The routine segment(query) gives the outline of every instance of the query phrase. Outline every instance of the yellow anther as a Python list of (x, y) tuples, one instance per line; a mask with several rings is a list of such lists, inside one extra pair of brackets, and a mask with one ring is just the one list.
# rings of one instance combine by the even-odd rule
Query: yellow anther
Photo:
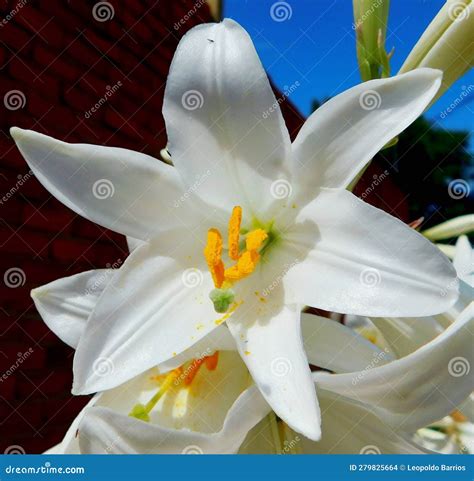
[(224, 265), (222, 259), (222, 253), (223, 243), (221, 233), (216, 229), (213, 228), (208, 230), (207, 243), (204, 250), (204, 254), (209, 270), (211, 273), (215, 287), (220, 288), (224, 280)]
[(247, 251), (242, 254), (237, 262), (237, 264), (225, 270), (224, 275), (226, 280), (233, 282), (240, 280), (247, 276), (253, 272), (259, 260), (260, 256), (257, 251)]
[(237, 260), (239, 257), (239, 241), (240, 231), (242, 216), (242, 208), (239, 206), (234, 206), (229, 222), (228, 229), (228, 245), (229, 257), (233, 260)]
[(268, 234), (262, 229), (257, 229), (248, 233), (246, 237), (246, 249), (249, 251), (257, 251), (262, 245), (264, 241), (268, 238)]

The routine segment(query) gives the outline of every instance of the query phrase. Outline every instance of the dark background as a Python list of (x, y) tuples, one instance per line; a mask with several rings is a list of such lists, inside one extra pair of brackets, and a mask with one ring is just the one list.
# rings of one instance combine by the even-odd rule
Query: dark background
[[(183, 34), (198, 23), (213, 21), (208, 7), (203, 4), (178, 30), (173, 27), (194, 5), (193, 0), (109, 2), (113, 7), (113, 17), (105, 21), (95, 19), (92, 12), (97, 2), (48, 0), (23, 3), (15, 1), (1, 2), (0, 16), (4, 21), (0, 26), (0, 196), (13, 192), (0, 206), (0, 377), (24, 353), (31, 349), (32, 354), (16, 371), (0, 383), (0, 453), (17, 449), (29, 453), (42, 452), (60, 441), (72, 419), (87, 401), (86, 397), (71, 397), (73, 351), (62, 343), (42, 322), (29, 295), (32, 288), (75, 273), (123, 262), (128, 253), (124, 238), (83, 219), (56, 201), (33, 177), (29, 178), (27, 165), (17, 150), (9, 134), (10, 126), (30, 128), (66, 141), (118, 146), (144, 152), (156, 157), (167, 142), (161, 111), (163, 92), (167, 73), (176, 45)], [(427, 214), (427, 223), (449, 217), (454, 206), (456, 212), (466, 210), (465, 205), (447, 197), (444, 165), (453, 164), (455, 169), (470, 161), (463, 147), (465, 134), (458, 134), (450, 147), (442, 141), (445, 151), (430, 153), (443, 173), (438, 180), (439, 194), (433, 207), (432, 185), (428, 181), (433, 159), (426, 154), (431, 145), (424, 136), (426, 125), (420, 124), (394, 148), (381, 154), (366, 173), (356, 192), (366, 200), (407, 221)], [(282, 106), (289, 130), (294, 138), (304, 119), (287, 100)], [(14, 288), (5, 285), (4, 273), (13, 267), (24, 272), (24, 283)], [(120, 81), (122, 86), (93, 114), (85, 115), (110, 88)], [(391, 174), (383, 183), (383, 187), (367, 193), (367, 187), (388, 168)], [(14, 91), (20, 97), (20, 105), (7, 108), (5, 99)], [(409, 161), (414, 156), (425, 159), (414, 171)]]

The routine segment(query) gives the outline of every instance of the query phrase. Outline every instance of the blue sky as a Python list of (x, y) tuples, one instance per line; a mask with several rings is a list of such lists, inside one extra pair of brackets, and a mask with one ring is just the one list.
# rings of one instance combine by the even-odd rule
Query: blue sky
[[(291, 99), (305, 116), (311, 112), (311, 99), (326, 99), (360, 82), (355, 52), (355, 35), (352, 26), (352, 0), (286, 0), (291, 7), (291, 18), (278, 22), (272, 19), (270, 12), (275, 0), (224, 0), (224, 16), (232, 18), (244, 26), (252, 37), (263, 64), (277, 86), (281, 88), (289, 87), (299, 82), (300, 86), (291, 94)], [(390, 10), (386, 46), (388, 51), (395, 46), (395, 53), (391, 63), (393, 74), (397, 71), (423, 31), (442, 6), (445, 0), (392, 0)], [(444, 96), (428, 111), (427, 116), (446, 129), (472, 129), (474, 108), (474, 92), (443, 119), (440, 115), (461, 93), (466, 88), (474, 84), (474, 75), (472, 71), (456, 82)]]

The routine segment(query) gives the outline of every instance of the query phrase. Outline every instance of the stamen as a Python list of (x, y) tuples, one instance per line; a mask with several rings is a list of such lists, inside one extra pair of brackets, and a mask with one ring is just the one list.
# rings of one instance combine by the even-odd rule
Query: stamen
[(164, 381), (160, 387), (158, 391), (150, 400), (146, 405), (139, 403), (134, 406), (128, 416), (134, 417), (143, 421), (148, 422), (151, 420), (149, 414), (153, 409), (161, 398), (167, 391), (176, 378), (181, 374), (181, 369), (179, 368), (170, 372), (166, 377)]
[(234, 206), (229, 223), (228, 230), (228, 243), (229, 257), (233, 260), (238, 260), (239, 256), (239, 241), (240, 231), (242, 216), (242, 208), (239, 206)]
[(255, 251), (247, 251), (242, 254), (237, 262), (237, 264), (225, 270), (224, 275), (226, 280), (233, 282), (235, 282), (244, 278), (251, 274), (254, 270), (261, 256)]
[(200, 368), (204, 364), (208, 370), (212, 371), (216, 369), (218, 362), (218, 351), (210, 356), (206, 356), (202, 358), (194, 359), (191, 364), (187, 369), (188, 372), (184, 380), (184, 384), (188, 387), (192, 383)]
[(213, 279), (214, 284), (217, 288), (221, 287), (224, 280), (224, 265), (222, 259), (221, 260), (223, 243), (221, 233), (216, 229), (213, 228), (208, 230), (207, 243), (204, 250), (204, 254), (208, 267)]
[(255, 251), (259, 249), (267, 238), (268, 238), (268, 234), (262, 229), (257, 229), (248, 233), (246, 237), (246, 249), (249, 251)]

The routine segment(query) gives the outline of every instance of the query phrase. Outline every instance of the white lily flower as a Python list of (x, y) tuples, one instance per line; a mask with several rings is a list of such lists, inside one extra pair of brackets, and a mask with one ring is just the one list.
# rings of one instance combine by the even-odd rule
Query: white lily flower
[[(102, 225), (147, 243), (137, 248), (110, 281), (91, 314), (79, 342), (74, 361), (74, 393), (88, 393), (113, 388), (184, 351), (225, 321), (238, 345), (239, 351), (260, 391), (279, 417), (310, 439), (320, 438), (320, 414), (300, 332), (300, 306), (308, 305), (331, 311), (374, 316), (423, 316), (445, 311), (458, 298), (454, 270), (445, 256), (420, 235), (391, 216), (359, 200), (344, 189), (376, 152), (420, 115), (440, 87), (441, 72), (424, 68), (389, 79), (368, 81), (328, 101), (309, 118), (292, 145), (279, 108), (249, 36), (237, 23), (227, 20), (219, 24), (200, 25), (189, 32), (180, 43), (171, 66), (163, 107), (174, 168), (140, 153), (117, 148), (67, 144), (34, 132), (12, 128), (12, 136), (38, 179), (56, 197), (78, 213)], [(114, 367), (114, 376), (99, 376), (93, 366), (103, 358)], [(283, 360), (292, 376), (275, 376), (275, 367)], [(378, 99), (376, 108), (366, 102), (369, 95)], [(228, 223), (228, 241), (222, 241)]]
[[(250, 419), (248, 423), (235, 416), (233, 408), (241, 388), (249, 378), (243, 362), (229, 352), (235, 348), (235, 343), (223, 325), (181, 355), (160, 366), (160, 372), (167, 372), (185, 364), (188, 359), (212, 353), (216, 348), (226, 352), (218, 359), (230, 360), (217, 368), (232, 369), (231, 379), (237, 375), (231, 395), (222, 396), (229, 401), (214, 408), (220, 420), (232, 418), (243, 430), (227, 429), (228, 443), (222, 444), (222, 425), (214, 426), (214, 432), (181, 431), (184, 425), (157, 404), (158, 426), (126, 416), (137, 402), (147, 402), (158, 387), (146, 382), (148, 374), (94, 398), (76, 420), (56, 452), (79, 452), (79, 445), (76, 433), (80, 426), (83, 450), (89, 452), (181, 452), (188, 446), (207, 452), (222, 452), (228, 449), (236, 450), (246, 434), (250, 430), (239, 452), (316, 453), (356, 453), (360, 452), (405, 453), (419, 453), (425, 450), (410, 439), (413, 431), (452, 412), (458, 400), (466, 398), (472, 388), (472, 378), (468, 378), (453, 365), (463, 358), (465, 367), (472, 363), (472, 346), (473, 310), (472, 305), (454, 325), (436, 340), (397, 361), (389, 354), (366, 340), (351, 329), (332, 320), (307, 314), (302, 315), (302, 335), (309, 362), (337, 374), (330, 376), (314, 372), (314, 378), (324, 377), (318, 385), (318, 395), (322, 409), (322, 440), (315, 444), (283, 424), (276, 427), (274, 417), (265, 417), (270, 410), (261, 397), (252, 397), (256, 412), (248, 406)], [(34, 291), (34, 299), (46, 322), (61, 339), (67, 339), (71, 328), (80, 336), (84, 333), (85, 323), (106, 284), (106, 276), (91, 271), (53, 282)], [(222, 395), (224, 384), (214, 384), (215, 379), (196, 392), (200, 400), (187, 420), (196, 427), (194, 416), (207, 418), (206, 399)], [(458, 408), (467, 416), (472, 405), (463, 401)], [(335, 382), (336, 390), (345, 389), (349, 395), (336, 394), (327, 382)], [(221, 371), (211, 374), (202, 366), (197, 376), (222, 375)], [(175, 392), (172, 397), (183, 408), (189, 398), (177, 397)], [(85, 423), (80, 424), (86, 411), (91, 415)], [(163, 428), (170, 435), (163, 443)], [(278, 375), (291, 376), (291, 372), (280, 371)], [(275, 427), (285, 435), (275, 436)], [(90, 295), (95, 290), (95, 300)], [(89, 410), (95, 404), (98, 409)]]

